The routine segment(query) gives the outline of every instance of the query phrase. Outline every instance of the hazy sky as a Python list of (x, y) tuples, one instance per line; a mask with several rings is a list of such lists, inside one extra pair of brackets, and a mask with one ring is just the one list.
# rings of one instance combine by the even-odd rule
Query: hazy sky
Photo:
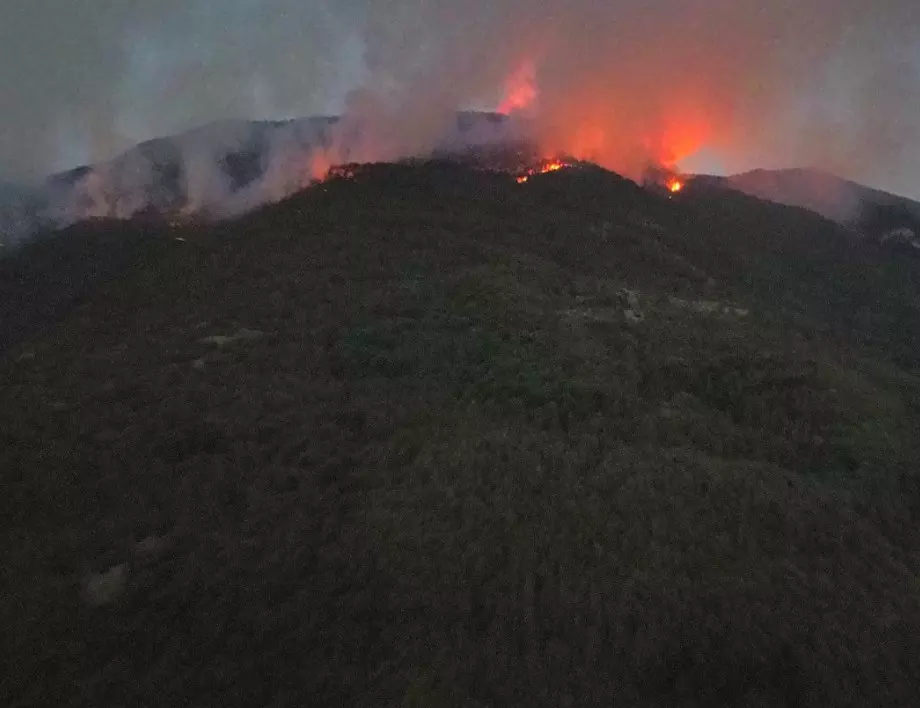
[(413, 0), (2, 0), (0, 11), (0, 178), (23, 179), (109, 156), (139, 140), (180, 131), (220, 118), (273, 118), (365, 109), (369, 105), (414, 139), (423, 140), (457, 107), (495, 105), (507, 80), (529, 62), (533, 64), (540, 94), (536, 110), (548, 145), (589, 152), (609, 166), (625, 170), (651, 155), (659, 159), (683, 158), (703, 147), (708, 161), (732, 169), (756, 165), (816, 165), (914, 196), (920, 196), (920, 8), (918, 0)]

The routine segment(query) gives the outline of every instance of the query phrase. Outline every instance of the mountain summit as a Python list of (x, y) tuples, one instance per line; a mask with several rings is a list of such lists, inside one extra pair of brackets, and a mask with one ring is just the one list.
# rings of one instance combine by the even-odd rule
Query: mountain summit
[[(345, 163), (354, 160), (353, 147), (360, 147), (364, 138), (350, 129), (346, 139), (337, 135), (338, 117), (314, 117), (287, 121), (222, 121), (172, 137), (159, 138), (140, 144), (109, 162), (79, 167), (52, 176), (23, 199), (23, 188), (0, 189), (0, 243), (19, 242), (36, 231), (60, 228), (88, 219), (122, 219), (137, 218), (167, 221), (187, 217), (210, 219), (236, 216), (257, 207), (290, 196), (319, 179), (314, 163), (325, 151), (334, 151), (336, 162)], [(519, 129), (517, 122), (496, 113), (459, 113), (454, 124), (442, 137), (435, 152), (451, 152), (516, 142)]]
[[(260, 206), (291, 196), (324, 176), (328, 168), (360, 158), (361, 131), (345, 130), (337, 117), (314, 117), (287, 121), (223, 121), (178, 135), (144, 142), (107, 163), (84, 166), (54, 175), (35, 187), (0, 185), (0, 244), (17, 244), (42, 231), (50, 231), (89, 219), (137, 219), (167, 222), (190, 218), (210, 220), (237, 216)], [(731, 189), (779, 203), (806, 208), (880, 241), (899, 241), (920, 246), (920, 203), (864, 186), (818, 170), (790, 169), (786, 170), (758, 170), (722, 178), (704, 177)], [(495, 113), (462, 112), (438, 142), (433, 155), (480, 155), (484, 151), (515, 150), (528, 142), (527, 120)]]
[(0, 510), (5, 589), (0, 595), (0, 651), (10, 667), (0, 687), (3, 705), (406, 705), (912, 705), (920, 691), (920, 535), (920, 289), (920, 262), (861, 239), (818, 215), (692, 179), (680, 192), (646, 188), (588, 164), (516, 177), (444, 161), (362, 167), (230, 222), (167, 225), (144, 221), (86, 223), (27, 245), (0, 261), (0, 381)]

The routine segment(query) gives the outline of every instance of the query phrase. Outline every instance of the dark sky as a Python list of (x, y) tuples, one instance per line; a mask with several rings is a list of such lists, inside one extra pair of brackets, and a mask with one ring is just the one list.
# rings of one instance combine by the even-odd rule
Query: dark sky
[(508, 77), (529, 61), (535, 65), (540, 98), (536, 109), (548, 138), (563, 147), (589, 143), (603, 163), (625, 169), (646, 156), (683, 158), (699, 148), (724, 167), (816, 165), (918, 197), (920, 189), (920, 2), (913, 0), (473, 0), (4, 0), (0, 19), (0, 178), (26, 179), (81, 162), (104, 159), (142, 139), (187, 129), (216, 119), (288, 117), (340, 111), (346, 102), (358, 111), (372, 93), (394, 124), (423, 142), (448, 112), (460, 107), (496, 105)]

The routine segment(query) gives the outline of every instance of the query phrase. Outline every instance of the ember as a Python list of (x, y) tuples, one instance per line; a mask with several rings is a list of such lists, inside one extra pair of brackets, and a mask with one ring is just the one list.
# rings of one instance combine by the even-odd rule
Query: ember
[(686, 177), (665, 166), (648, 166), (645, 170), (642, 184), (646, 187), (656, 191), (662, 190), (671, 195), (682, 192), (687, 188), (688, 182)]
[(552, 159), (543, 162), (534, 167), (528, 169), (516, 177), (516, 181), (520, 184), (526, 183), (532, 175), (549, 173), (573, 167), (575, 164), (559, 159)]
[[(577, 167), (581, 163), (568, 158), (560, 157), (540, 159), (523, 151), (503, 149), (498, 151), (487, 150), (445, 154), (433, 160), (435, 162), (442, 160), (465, 166), (476, 171), (512, 175), (519, 184), (527, 183), (533, 176)], [(328, 167), (323, 174), (315, 179), (315, 184), (334, 180), (355, 180), (368, 175), (378, 163), (348, 163)], [(427, 159), (403, 160), (399, 164), (427, 164)]]

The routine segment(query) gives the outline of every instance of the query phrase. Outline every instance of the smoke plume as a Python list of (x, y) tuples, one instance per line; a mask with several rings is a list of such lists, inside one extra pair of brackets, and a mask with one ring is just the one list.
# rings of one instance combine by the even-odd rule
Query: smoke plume
[[(632, 176), (649, 163), (676, 164), (705, 147), (729, 168), (810, 164), (912, 195), (920, 191), (920, 5), (914, 0), (656, 0), (412, 0), (353, 0), (333, 2), (294, 0), (234, 0), (224, 3), (166, 1), (155, 3), (96, 0), (78, 3), (32, 0), (0, 27), (0, 94), (6, 98), (0, 138), (0, 170), (17, 175), (37, 175), (68, 160), (100, 161), (142, 138), (179, 131), (219, 118), (298, 116), (341, 111), (344, 117), (307, 172), (321, 171), (329, 161), (385, 159), (423, 153), (440, 141), (459, 108), (499, 106), (521, 81), (526, 100), (507, 104), (526, 113), (543, 149), (592, 159)], [(276, 158), (274, 172), (279, 181), (303, 167), (282, 166)]]
[(671, 165), (705, 147), (720, 153), (728, 164), (814, 164), (904, 190), (920, 190), (918, 129), (920, 102), (920, 5), (910, 1), (806, 0), (765, 3), (755, 0), (580, 1), (548, 3), (525, 0), (479, 0), (462, 4), (441, 0), (419, 4), (393, 1), (375, 4), (365, 28), (369, 76), (366, 88), (397, 99), (404, 111), (399, 124), (412, 135), (447, 115), (444, 110), (470, 101), (496, 99), (509, 80), (532, 73), (536, 97), (531, 108), (543, 148), (591, 159), (634, 176), (650, 162)]

